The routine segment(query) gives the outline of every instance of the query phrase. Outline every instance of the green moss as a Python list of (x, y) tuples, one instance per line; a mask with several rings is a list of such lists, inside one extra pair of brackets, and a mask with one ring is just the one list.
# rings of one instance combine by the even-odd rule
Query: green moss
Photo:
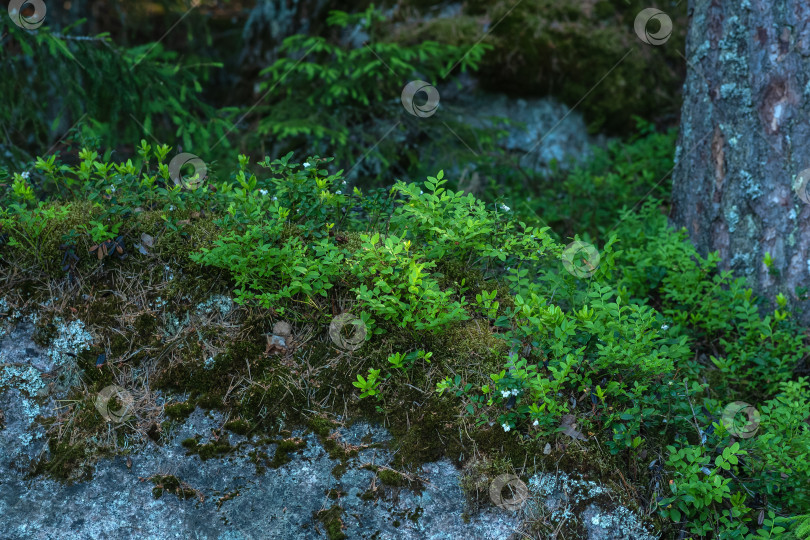
[(477, 513), (480, 508), (480, 501), (489, 501), (489, 487), (493, 479), (502, 474), (514, 474), (514, 469), (510, 461), (497, 457), (490, 459), (485, 456), (467, 462), (461, 475), (459, 481), (460, 486), (465, 497), (466, 507), (471, 513)]
[(228, 453), (232, 450), (232, 446), (225, 440), (218, 440), (199, 446), (198, 453), (201, 459), (205, 460), (220, 456)]
[[(212, 269), (203, 267), (192, 261), (188, 256), (192, 252), (196, 251), (203, 247), (208, 247), (220, 235), (215, 223), (210, 219), (193, 219), (187, 224), (182, 225), (178, 231), (165, 234), (160, 234), (162, 227), (160, 211), (141, 218), (145, 221), (152, 220), (152, 231), (156, 241), (152, 251), (158, 255), (167, 259), (176, 259), (179, 266), (183, 273), (175, 279), (169, 288), (176, 287), (174, 292), (192, 293), (194, 301), (202, 301), (204, 296), (211, 290), (219, 273)], [(184, 218), (178, 215), (179, 221)]]
[(225, 405), (222, 399), (221, 395), (214, 393), (208, 393), (200, 397), (197, 401), (197, 405), (203, 408), (208, 409), (225, 409)]
[(166, 476), (158, 475), (151, 478), (151, 480), (156, 486), (154, 487), (152, 492), (155, 499), (159, 498), (166, 492), (176, 495), (179, 499), (188, 499), (197, 495), (197, 492), (174, 476)]
[[(68, 482), (89, 480), (92, 476), (93, 466), (100, 458), (113, 455), (114, 445), (123, 445), (127, 437), (132, 434), (133, 428), (125, 424), (118, 425), (112, 439), (109, 435), (109, 422), (96, 410), (95, 399), (100, 388), (91, 390), (87, 395), (82, 387), (73, 387), (66, 397), (67, 405), (63, 413), (70, 419), (60, 433), (52, 431), (55, 420), (51, 418), (43, 419), (38, 417), (37, 422), (49, 430), (48, 456), (42, 456), (33, 467), (33, 474), (44, 474), (58, 480)], [(108, 404), (110, 410), (118, 409), (122, 405), (113, 396)]]
[(193, 438), (187, 438), (182, 441), (181, 444), (183, 447), (193, 451), (196, 451), (199, 445), (197, 439)]
[(266, 465), (269, 461), (269, 456), (265, 452), (258, 450), (253, 450), (248, 453), (249, 457), (256, 467), (256, 475), (264, 474), (267, 469)]
[(342, 446), (337, 443), (335, 439), (327, 438), (321, 442), (329, 455), (331, 459), (345, 460), (349, 457), (346, 451)]
[(181, 442), (182, 446), (188, 450), (187, 455), (198, 454), (203, 461), (230, 453), (233, 448), (226, 440), (222, 439), (214, 440), (204, 444), (199, 444), (198, 439), (188, 438)]
[(131, 343), (129, 338), (118, 333), (114, 333), (111, 337), (110, 342), (110, 357), (114, 359), (121, 359), (127, 352)]
[(92, 469), (87, 463), (87, 446), (82, 442), (72, 445), (65, 442), (59, 442), (53, 439), (49, 441), (50, 459), (41, 458), (34, 467), (34, 474), (46, 474), (55, 479), (65, 482), (71, 482), (75, 480), (88, 480), (92, 475)]
[(319, 436), (319, 440), (324, 447), (331, 459), (339, 460), (339, 462), (332, 470), (332, 474), (337, 480), (345, 473), (348, 468), (348, 462), (349, 458), (357, 456), (359, 450), (355, 449), (350, 449), (348, 450), (338, 443), (335, 438), (325, 437)]
[(380, 468), (377, 472), (377, 476), (379, 477), (383, 484), (390, 486), (395, 486), (399, 487), (407, 484), (408, 483), (404, 476), (399, 473), (395, 471), (390, 469)]
[(96, 367), (96, 361), (99, 355), (104, 353), (104, 348), (100, 346), (95, 346), (81, 352), (76, 358), (76, 364), (82, 370), (83, 379), (92, 385), (94, 391), (99, 391), (110, 384), (114, 384), (113, 374), (110, 370)]
[(246, 435), (250, 432), (251, 428), (251, 423), (245, 420), (241, 419), (235, 419), (225, 423), (224, 428), (229, 430), (237, 434), (242, 435)]
[[(118, 318), (123, 311), (125, 304), (118, 296), (114, 294), (101, 293), (91, 297), (92, 301), (85, 308), (83, 319), (87, 325), (105, 329), (118, 328), (119, 324)], [(110, 339), (120, 338), (127, 339), (117, 333), (111, 332)], [(126, 351), (121, 351), (120, 345), (115, 353), (119, 354)], [(119, 341), (116, 343), (123, 343)]]
[[(224, 410), (237, 406), (236, 413), (244, 420), (253, 424), (261, 420), (256, 413), (268, 404), (264, 402), (256, 408), (251, 406), (251, 395), (247, 395), (240, 403), (231, 405), (223, 402), (234, 376), (241, 375), (248, 376), (248, 362), (252, 363), (256, 372), (262, 373), (260, 362), (265, 348), (257, 342), (231, 342), (226, 352), (216, 355), (212, 366), (208, 369), (203, 364), (204, 353), (195, 334), (195, 339), (188, 339), (183, 346), (183, 360), (173, 364), (167, 369), (157, 375), (154, 384), (156, 388), (186, 393), (192, 396), (194, 403), (202, 408)], [(276, 388), (279, 382), (271, 387)]]
[(328, 437), (337, 424), (321, 416), (313, 416), (307, 420), (307, 425), (317, 436), (324, 438)]
[(335, 478), (339, 480), (348, 469), (348, 463), (343, 461), (334, 466), (331, 473)]
[(467, 362), (471, 356), (502, 361), (501, 359), (508, 349), (508, 344), (494, 335), (488, 323), (480, 319), (473, 319), (456, 325), (449, 329), (444, 339), (446, 344), (442, 349), (442, 353), (458, 361)]
[(195, 405), (188, 402), (181, 402), (168, 405), (164, 408), (165, 414), (172, 419), (178, 421), (184, 421), (195, 409)]
[(342, 516), (343, 510), (339, 505), (333, 505), (331, 508), (313, 513), (313, 519), (322, 523), (326, 530), (327, 537), (331, 540), (342, 540), (348, 537), (342, 532), (343, 526)]
[(417, 410), (409, 411), (409, 422), (404, 418), (392, 418), (391, 432), (394, 436), (394, 447), (398, 450), (395, 459), (395, 466), (402, 468), (438, 460), (446, 455), (451, 456), (459, 454), (465, 451), (457, 435), (453, 437), (440, 438), (437, 434), (448, 432), (447, 426), (453, 426), (458, 413), (450, 400), (444, 401), (437, 396), (432, 396)]
[(140, 339), (145, 339), (153, 335), (157, 330), (158, 325), (156, 317), (148, 313), (143, 313), (136, 318), (134, 324), (135, 331)]
[[(92, 203), (85, 201), (80, 201), (67, 204), (55, 203), (46, 203), (45, 208), (66, 209), (67, 213), (63, 217), (49, 220), (45, 225), (39, 237), (35, 239), (37, 246), (37, 250), (25, 249), (15, 249), (11, 257), (16, 265), (23, 268), (28, 268), (38, 277), (42, 275), (47, 278), (61, 279), (65, 277), (65, 272), (61, 270), (63, 253), (58, 246), (63, 243), (63, 236), (69, 233), (71, 229), (76, 230), (99, 214), (100, 210)], [(77, 270), (84, 272), (96, 267), (99, 262), (86, 255), (89, 247), (89, 239), (81, 238), (76, 247), (76, 254), (81, 258)]]
[(412, 486), (412, 483), (402, 474), (392, 469), (370, 464), (365, 464), (362, 468), (373, 471), (384, 485), (392, 487)]
[(275, 454), (273, 459), (269, 464), (270, 467), (277, 468), (291, 461), (293, 459), (288, 455), (291, 453), (302, 449), (306, 447), (306, 443), (304, 440), (296, 438), (292, 438), (290, 439), (285, 439), (278, 442)]

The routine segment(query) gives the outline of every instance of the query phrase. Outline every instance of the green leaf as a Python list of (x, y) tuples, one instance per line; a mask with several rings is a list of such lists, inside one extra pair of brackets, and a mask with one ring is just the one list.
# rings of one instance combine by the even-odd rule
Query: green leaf
[(669, 510), (670, 518), (671, 518), (673, 522), (678, 523), (681, 521), (682, 516), (680, 511), (674, 508), (673, 508)]

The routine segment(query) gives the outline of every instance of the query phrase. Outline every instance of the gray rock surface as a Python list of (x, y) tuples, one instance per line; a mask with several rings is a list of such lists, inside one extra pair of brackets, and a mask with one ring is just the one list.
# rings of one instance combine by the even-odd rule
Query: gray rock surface
[(561, 170), (569, 169), (575, 164), (584, 162), (591, 154), (591, 146), (605, 143), (604, 137), (593, 137), (588, 134), (584, 119), (579, 112), (552, 98), (514, 98), (501, 94), (493, 94), (485, 92), (461, 93), (455, 97), (452, 92), (446, 96), (448, 101), (462, 110), (455, 111), (457, 119), (476, 127), (494, 127), (499, 124), (491, 117), (506, 117), (511, 124), (507, 126), (499, 125), (509, 133), (500, 143), (515, 159), (526, 172), (548, 175), (552, 170), (551, 164), (555, 160)]
[[(517, 530), (528, 530), (533, 507), (567, 511), (567, 504), (548, 478), (537, 476), (530, 481), (532, 503), (514, 513), (489, 505), (467, 517), (464, 496), (459, 483), (460, 471), (448, 459), (426, 464), (413, 474), (411, 486), (384, 486), (372, 468), (389, 465), (394, 457), (386, 443), (391, 437), (385, 429), (362, 422), (338, 430), (341, 441), (359, 449), (336, 478), (332, 471), (341, 461), (332, 459), (317, 436), (299, 429), (291, 432), (305, 442), (305, 446), (289, 455), (293, 460), (277, 468), (258, 469), (248, 453), (258, 449), (273, 457), (277, 445), (222, 431), (234, 449), (223, 457), (202, 460), (199, 455), (188, 455), (181, 441), (198, 436), (200, 445), (210, 441), (214, 429), (219, 429), (225, 421), (221, 413), (195, 410), (184, 423), (164, 435), (165, 444), (147, 443), (125, 456), (102, 458), (94, 465), (92, 479), (67, 485), (43, 476), (29, 476), (30, 465), (47, 449), (45, 431), (35, 418), (56, 415), (57, 399), (66, 395), (57, 373), (71, 372), (72, 355), (79, 352), (93, 340), (80, 321), (55, 322), (56, 336), (46, 350), (32, 342), (35, 316), (0, 324), (0, 496), (0, 540), (62, 539), (206, 539), (235, 540), (328, 538), (324, 523), (314, 517), (319, 512), (339, 505), (344, 534), (349, 538), (406, 539), (518, 539)], [(597, 499), (588, 501), (582, 517), (589, 539), (650, 538), (630, 511), (613, 505), (608, 513)], [(174, 476), (193, 493), (187, 500), (165, 491), (160, 498), (153, 497), (154, 475)], [(608, 492), (602, 488), (597, 489), (599, 496)]]
[(573, 522), (580, 531), (581, 537), (590, 540), (655, 540), (656, 538), (641, 521), (635, 513), (620, 504), (615, 493), (599, 483), (575, 478), (561, 472), (556, 474), (542, 473), (536, 474), (529, 480), (528, 487), (535, 496), (535, 510), (546, 516), (553, 527), (568, 522), (570, 528)]
[[(578, 164), (584, 164), (592, 155), (592, 145), (605, 146), (607, 139), (603, 136), (589, 136), (583, 116), (579, 112), (552, 98), (514, 98), (501, 94), (494, 94), (478, 90), (476, 79), (466, 74), (459, 76), (460, 88), (448, 83), (439, 86), (440, 100), (436, 113), (430, 117), (410, 120), (415, 126), (428, 125), (436, 136), (446, 137), (447, 143), (430, 140), (415, 145), (413, 137), (393, 127), (398, 120), (389, 118), (378, 120), (364, 132), (370, 139), (378, 142), (391, 140), (405, 151), (418, 153), (420, 165), (427, 176), (442, 170), (449, 176), (460, 177), (464, 185), (471, 182), (466, 178), (476, 170), (475, 163), (482, 160), (481, 149), (475, 141), (461, 135), (449, 125), (457, 122), (478, 128), (506, 130), (507, 134), (498, 143), (527, 175), (547, 176), (553, 172), (555, 166), (562, 171), (571, 169)], [(375, 159), (374, 154), (367, 154), (344, 173), (346, 181), (351, 183), (362, 177), (377, 175), (386, 170), (386, 165)], [(509, 125), (504, 123), (494, 117), (507, 118)], [(402, 117), (409, 114), (402, 109)], [(408, 181), (422, 181), (418, 177)], [(425, 100), (417, 95), (416, 100)], [(392, 101), (400, 102), (399, 97)]]

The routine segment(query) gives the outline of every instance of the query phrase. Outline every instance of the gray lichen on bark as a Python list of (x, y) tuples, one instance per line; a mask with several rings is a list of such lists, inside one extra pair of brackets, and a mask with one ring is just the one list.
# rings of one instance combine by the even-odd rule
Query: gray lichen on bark
[[(702, 255), (719, 250), (723, 267), (745, 277), (758, 293), (772, 299), (780, 292), (797, 301), (796, 287), (810, 287), (810, 205), (799, 199), (794, 189), (795, 177), (810, 165), (810, 4), (800, 0), (725, 2), (714, 0), (690, 1), (686, 57), (688, 63), (680, 136), (673, 179), (672, 224), (685, 227)], [(770, 272), (763, 262), (767, 252), (774, 261)], [(810, 310), (805, 306), (802, 321), (810, 324)]]

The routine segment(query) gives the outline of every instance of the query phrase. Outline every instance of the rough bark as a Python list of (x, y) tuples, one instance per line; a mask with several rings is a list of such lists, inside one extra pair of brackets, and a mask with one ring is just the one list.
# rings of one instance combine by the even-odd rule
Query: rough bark
[[(796, 287), (810, 288), (810, 205), (798, 197), (799, 172), (810, 168), (810, 4), (805, 0), (690, 0), (686, 56), (688, 63), (679, 143), (676, 151), (671, 222), (677, 226), (685, 226), (701, 255), (719, 250), (724, 269), (733, 269), (736, 276), (745, 277), (758, 294), (768, 297), (767, 307), (772, 308), (775, 295), (780, 292), (793, 299), (794, 308), (802, 308), (801, 321), (810, 325), (810, 302), (800, 300)], [(773, 257), (772, 273), (763, 262), (767, 252)]]

